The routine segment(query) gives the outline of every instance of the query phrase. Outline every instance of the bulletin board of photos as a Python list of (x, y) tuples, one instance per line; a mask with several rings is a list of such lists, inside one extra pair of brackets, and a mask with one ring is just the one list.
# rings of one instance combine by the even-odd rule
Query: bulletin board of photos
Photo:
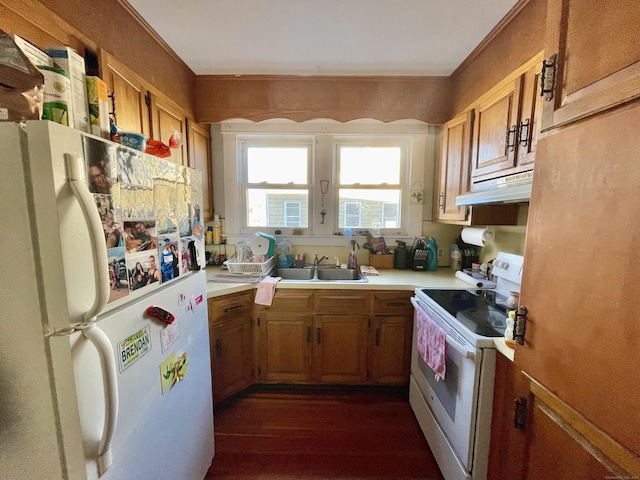
[(204, 231), (201, 219), (202, 191), (202, 181), (201, 172), (116, 144), (87, 136), (84, 140), (84, 146), (88, 185), (102, 220), (109, 264), (110, 288), (109, 304), (122, 298), (137, 290), (155, 288), (160, 284), (172, 281), (197, 269), (198, 258), (193, 252), (201, 251)]

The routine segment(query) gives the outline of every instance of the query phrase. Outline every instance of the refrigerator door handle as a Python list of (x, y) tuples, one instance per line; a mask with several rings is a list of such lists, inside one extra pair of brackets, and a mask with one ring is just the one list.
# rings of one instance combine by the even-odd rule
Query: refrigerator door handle
[(96, 295), (91, 309), (84, 314), (84, 321), (88, 323), (94, 321), (104, 308), (108, 301), (110, 292), (108, 258), (102, 223), (99, 213), (95, 206), (93, 197), (89, 190), (84, 177), (84, 160), (80, 157), (65, 153), (65, 158), (68, 181), (82, 209), (90, 233), (95, 271), (95, 279)]
[(101, 366), (103, 383), (105, 394), (105, 412), (103, 432), (98, 449), (98, 455), (96, 459), (99, 476), (102, 476), (111, 465), (112, 461), (111, 443), (115, 432), (118, 414), (119, 404), (117, 381), (116, 361), (111, 342), (107, 335), (99, 328), (92, 324), (82, 329), (83, 336), (89, 340), (95, 347), (98, 352)]

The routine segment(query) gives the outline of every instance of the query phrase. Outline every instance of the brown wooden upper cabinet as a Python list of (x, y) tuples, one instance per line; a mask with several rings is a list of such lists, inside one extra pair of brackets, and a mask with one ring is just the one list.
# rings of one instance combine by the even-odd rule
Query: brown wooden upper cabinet
[(183, 111), (169, 100), (158, 95), (151, 95), (151, 111), (153, 138), (160, 141), (166, 145), (169, 145), (171, 137), (176, 130), (180, 136), (180, 146), (176, 149), (171, 149), (171, 156), (166, 158), (168, 160), (179, 165), (188, 166), (187, 147), (187, 136), (185, 120), (186, 116)]
[(467, 217), (467, 206), (456, 206), (456, 197), (469, 189), (469, 161), (473, 111), (467, 111), (444, 124), (441, 136), (441, 150), (437, 175), (437, 200), (434, 206), (434, 219), (438, 221), (465, 221)]
[(473, 130), (471, 183), (474, 183), (510, 174), (532, 169), (535, 156), (535, 149), (540, 129), (540, 111), (542, 104), (541, 96), (537, 94), (539, 77), (542, 66), (540, 62), (536, 62), (533, 66), (482, 98), (475, 107), (475, 117)]
[(211, 168), (211, 155), (210, 132), (208, 128), (205, 128), (192, 121), (188, 121), (187, 125), (188, 137), (188, 145), (189, 167), (202, 171), (203, 211), (203, 217), (206, 222), (213, 219), (212, 183)]
[(109, 53), (101, 51), (101, 68), (102, 76), (107, 84), (111, 99), (111, 115), (119, 129), (124, 131), (140, 133), (147, 136), (151, 136), (150, 117), (148, 102), (149, 96), (146, 84), (138, 75), (118, 61)]
[(640, 97), (640, 38), (638, 31), (640, 20), (640, 3), (636, 0), (610, 0), (603, 4), (574, 0), (549, 0), (547, 23), (546, 56), (544, 72), (545, 98), (542, 126), (543, 130), (569, 123)]

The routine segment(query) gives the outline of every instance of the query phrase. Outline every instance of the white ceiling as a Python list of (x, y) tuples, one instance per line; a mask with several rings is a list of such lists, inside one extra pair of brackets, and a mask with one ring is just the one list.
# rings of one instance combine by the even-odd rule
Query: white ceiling
[(367, 75), (450, 75), (517, 2), (517, 0), (187, 0), (183, 2), (172, 0), (129, 0), (129, 2), (196, 74)]

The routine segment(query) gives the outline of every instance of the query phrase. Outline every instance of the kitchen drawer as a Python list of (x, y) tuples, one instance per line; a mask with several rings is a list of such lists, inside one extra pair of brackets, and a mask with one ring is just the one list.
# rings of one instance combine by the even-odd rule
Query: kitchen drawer
[(251, 314), (253, 302), (253, 291), (248, 291), (235, 294), (227, 295), (223, 297), (211, 298), (208, 301), (208, 307), (209, 311), (208, 315), (210, 324), (217, 324), (228, 320), (242, 314)]
[(319, 314), (344, 313), (351, 313), (368, 314), (370, 311), (370, 294), (366, 293), (355, 294), (351, 292), (343, 291), (336, 291), (329, 293), (316, 293), (315, 312)]
[(284, 291), (277, 291), (272, 301), (272, 306), (256, 306), (259, 311), (276, 311), (281, 312), (310, 313), (313, 308), (313, 293), (309, 291), (304, 292)]
[(401, 293), (375, 293), (373, 296), (373, 307), (375, 315), (401, 315), (405, 314), (410, 315), (413, 313), (413, 307), (410, 301), (413, 292), (403, 292)]

